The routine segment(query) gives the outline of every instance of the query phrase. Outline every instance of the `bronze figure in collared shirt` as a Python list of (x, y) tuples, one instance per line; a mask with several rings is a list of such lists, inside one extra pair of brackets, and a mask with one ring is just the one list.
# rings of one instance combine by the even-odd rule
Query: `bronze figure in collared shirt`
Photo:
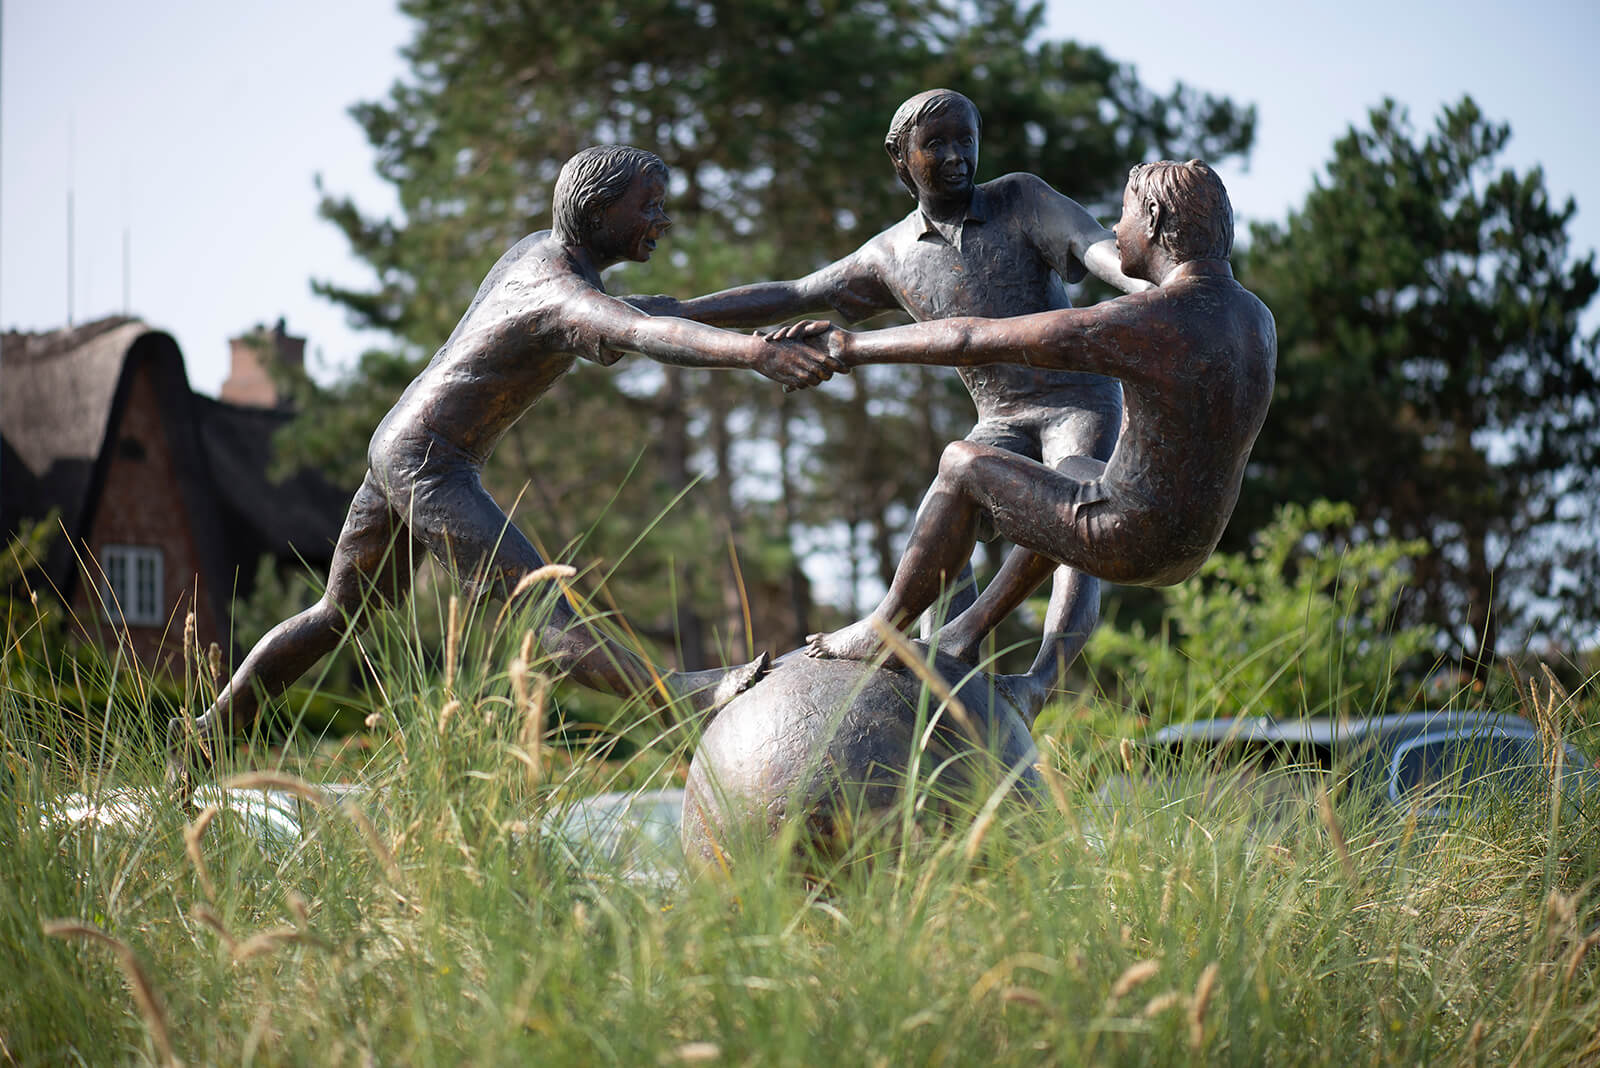
[[(810, 642), (812, 655), (867, 659), (882, 648), (881, 628), (906, 626), (940, 595), (938, 576), (948, 573), (970, 554), (982, 515), (989, 515), (1006, 538), (1038, 551), (1029, 563), (1013, 554), (971, 609), (940, 632), (953, 645), (970, 644), (1015, 609), (1050, 572), (1049, 560), (1124, 584), (1168, 586), (1194, 575), (1215, 548), (1235, 507), (1253, 444), (1266, 416), (1275, 381), (1276, 336), (1273, 318), (1263, 303), (1234, 280), (1228, 260), (1233, 240), (1232, 206), (1220, 178), (1201, 161), (1163, 161), (1134, 168), (1127, 185), (1115, 241), (1125, 273), (1157, 283), (1151, 291), (1097, 305), (994, 320), (960, 317), (855, 335), (833, 330), (826, 336), (831, 353), (851, 365), (898, 362), (979, 365), (1000, 361), (1100, 371), (1115, 375), (1126, 384), (1128, 424), (1108, 464), (1080, 461), (1077, 470), (1053, 470), (972, 441), (950, 444), (886, 596), (868, 618)], [(1037, 690), (1023, 697), (1027, 710), (1038, 711)], [(794, 330), (818, 340), (812, 324), (797, 324)]]
[[(1124, 293), (1144, 291), (1150, 284), (1122, 273), (1112, 234), (1079, 205), (1034, 175), (1015, 173), (975, 186), (980, 118), (970, 99), (948, 90), (933, 90), (908, 99), (896, 113), (884, 144), (902, 181), (918, 200), (917, 209), (846, 257), (801, 279), (745, 285), (681, 303), (668, 297), (628, 298), (644, 311), (680, 316), (719, 326), (752, 327), (831, 310), (852, 324), (886, 311), (902, 310), (921, 322), (957, 316), (1008, 317), (1071, 307), (1064, 283), (1080, 281), (1088, 270)], [(1121, 424), (1121, 391), (1117, 381), (1097, 375), (1026, 366), (997, 364), (959, 369), (979, 416), (967, 440), (1003, 449), (1057, 469), (1083, 458), (1104, 461), (1110, 457)], [(1034, 686), (1049, 685), (1077, 654), (1099, 618), (1099, 587), (1096, 579), (1063, 567), (1057, 574), (1045, 623), (1045, 640), (1029, 676)], [(970, 606), (973, 597), (966, 588), (953, 601), (952, 612)], [(975, 649), (947, 650), (969, 658)]]

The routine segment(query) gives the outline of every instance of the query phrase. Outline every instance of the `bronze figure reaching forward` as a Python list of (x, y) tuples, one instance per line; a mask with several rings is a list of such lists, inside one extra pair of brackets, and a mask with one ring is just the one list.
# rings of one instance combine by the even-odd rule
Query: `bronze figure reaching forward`
[[(606, 294), (599, 272), (622, 259), (644, 262), (671, 223), (664, 209), (668, 170), (657, 156), (634, 147), (608, 146), (581, 151), (564, 165), (553, 191), (553, 229), (524, 237), (494, 265), (453, 333), (380, 423), (368, 447), (369, 470), (354, 499), (337, 544), (324, 595), (317, 604), (275, 627), (252, 649), (214, 704), (196, 723), (202, 739), (218, 739), (246, 730), (255, 720), (261, 699), (282, 692), (370, 617), (374, 601), (391, 605), (408, 593), (416, 564), (430, 554), (451, 569), (474, 595), (505, 596), (546, 562), (480, 484), (482, 466), (503, 435), (581, 357), (610, 366), (626, 351), (684, 366), (750, 368), (790, 387), (808, 387), (830, 376), (829, 359), (793, 342), (772, 343), (678, 319), (653, 318)], [(618, 695), (654, 692), (658, 684), (702, 709), (732, 695), (758, 675), (764, 660), (729, 671), (660, 673), (634, 653), (582, 623), (564, 598), (557, 597), (539, 637), (543, 651), (582, 685)], [(176, 718), (168, 727), (171, 745), (184, 746), (185, 721)]]
[[(901, 182), (917, 199), (916, 210), (842, 259), (801, 279), (748, 285), (678, 303), (670, 297), (627, 298), (642, 309), (723, 326), (756, 326), (830, 310), (852, 323), (892, 310), (903, 310), (921, 322), (957, 316), (1005, 317), (1071, 307), (1063, 281), (1080, 281), (1087, 270), (1125, 293), (1149, 288), (1120, 269), (1111, 234), (1084, 209), (1034, 175), (1015, 173), (975, 186), (981, 122), (976, 106), (961, 93), (937, 88), (906, 99), (892, 119), (884, 144)], [(999, 364), (960, 368), (979, 416), (967, 439), (1055, 467), (1076, 458), (1109, 459), (1121, 420), (1121, 391), (1115, 380), (1074, 370)], [(1045, 621), (1044, 642), (1028, 676), (1015, 682), (1047, 688), (1075, 657), (1099, 618), (1099, 584), (1092, 576), (1064, 567), (1057, 575)], [(957, 609), (971, 603), (969, 568), (960, 582), (950, 573)], [(976, 655), (978, 634), (971, 649), (948, 650), (962, 656)]]
[(816, 336), (817, 323), (797, 323), (775, 337), (812, 336), (850, 364), (909, 362), (970, 366), (997, 363), (1108, 374), (1122, 380), (1127, 421), (1108, 464), (1081, 458), (1056, 469), (987, 445), (965, 440), (948, 446), (887, 595), (868, 619), (811, 640), (812, 655), (865, 659), (882, 647), (871, 617), (903, 628), (937, 598), (942, 582), (959, 570), (973, 548), (981, 514), (989, 514), (1000, 534), (1039, 555), (1010, 558), (973, 607), (945, 627), (937, 639), (940, 649), (968, 650), (1048, 576), (1053, 561), (1122, 585), (1169, 585), (1193, 575), (1216, 546), (1236, 503), (1250, 450), (1265, 417), (1274, 384), (1277, 334), (1269, 309), (1234, 280), (1228, 261), (1233, 235), (1232, 211), (1223, 183), (1205, 163), (1164, 161), (1133, 168), (1126, 189), (1115, 241), (1124, 273), (1156, 283), (1156, 288), (1082, 309), (1067, 309), (1008, 319), (951, 319), (859, 334), (834, 329)]

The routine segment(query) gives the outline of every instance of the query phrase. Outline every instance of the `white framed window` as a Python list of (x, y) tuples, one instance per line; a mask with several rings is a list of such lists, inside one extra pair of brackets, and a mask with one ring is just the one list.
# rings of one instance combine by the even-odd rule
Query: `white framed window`
[(102, 603), (107, 618), (133, 625), (159, 625), (164, 622), (163, 585), (163, 556), (160, 548), (123, 545), (107, 545), (102, 548), (100, 558), (104, 576)]

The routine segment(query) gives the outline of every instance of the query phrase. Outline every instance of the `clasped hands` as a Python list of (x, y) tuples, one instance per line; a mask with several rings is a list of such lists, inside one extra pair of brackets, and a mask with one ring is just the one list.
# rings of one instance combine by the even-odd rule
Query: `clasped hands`
[(829, 322), (820, 320), (800, 320), (759, 334), (763, 341), (813, 364), (816, 379), (803, 385), (784, 385), (785, 393), (826, 381), (833, 373), (848, 374), (853, 369), (846, 356), (852, 334)]

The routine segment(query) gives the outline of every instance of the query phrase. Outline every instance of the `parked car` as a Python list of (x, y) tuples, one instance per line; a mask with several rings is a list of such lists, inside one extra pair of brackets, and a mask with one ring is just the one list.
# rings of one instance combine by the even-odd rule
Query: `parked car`
[[(1153, 765), (1170, 767), (1181, 754), (1187, 762), (1197, 758), (1213, 769), (1242, 768), (1257, 770), (1294, 767), (1342, 773), (1350, 786), (1398, 808), (1427, 817), (1440, 817), (1464, 798), (1489, 791), (1505, 796), (1532, 796), (1549, 788), (1550, 775), (1538, 729), (1523, 717), (1479, 710), (1441, 710), (1349, 720), (1319, 718), (1279, 721), (1264, 717), (1222, 718), (1167, 726), (1147, 738), (1143, 749)], [(1600, 801), (1600, 771), (1573, 744), (1561, 742), (1562, 783), (1567, 795)]]

